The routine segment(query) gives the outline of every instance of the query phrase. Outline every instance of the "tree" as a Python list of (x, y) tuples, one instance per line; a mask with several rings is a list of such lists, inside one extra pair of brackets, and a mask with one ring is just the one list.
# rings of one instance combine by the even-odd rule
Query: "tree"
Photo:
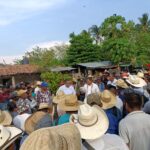
[(146, 32), (150, 31), (150, 24), (149, 15), (146, 13), (144, 13), (140, 19), (139, 17), (139, 21), (140, 23), (136, 25), (137, 29), (142, 31)]
[(126, 38), (115, 38), (117, 39), (112, 39), (105, 41), (103, 47), (102, 47), (104, 52), (105, 50), (106, 54), (105, 53), (106, 60), (110, 60), (115, 63), (118, 64), (121, 62), (131, 62), (134, 57), (135, 57), (134, 50), (135, 49), (133, 44)]
[(59, 86), (60, 82), (66, 80), (66, 79), (70, 79), (71, 81), (72, 77), (70, 75), (66, 74), (59, 73), (49, 72), (45, 72), (41, 74), (41, 79), (49, 83), (49, 87), (53, 94), (54, 93), (55, 94)]
[(95, 44), (93, 44), (93, 40), (90, 36), (90, 34), (86, 31), (85, 30), (78, 35), (75, 35), (73, 32), (70, 36), (70, 46), (67, 51), (67, 60), (69, 65), (74, 65), (78, 63), (88, 62), (95, 61), (99, 60), (100, 57), (99, 52), (99, 46)]
[[(38, 65), (42, 67), (47, 67), (62, 66), (66, 63), (65, 62), (64, 60), (66, 56), (66, 50), (68, 47), (67, 45), (63, 45), (61, 46), (56, 46), (52, 48), (42, 48), (38, 47), (32, 48), (34, 49), (30, 52), (27, 52), (24, 57), (28, 58), (29, 62), (29, 64), (33, 64)], [(17, 60), (16, 63), (19, 64), (17, 63), (22, 63), (22, 60)]]
[(115, 14), (115, 15), (109, 17), (105, 19), (103, 23), (101, 24), (101, 28), (102, 36), (103, 36), (108, 39), (109, 38), (114, 38), (119, 36), (123, 33), (121, 31), (122, 27), (125, 23), (125, 18), (121, 16), (119, 16)]
[(103, 40), (101, 33), (101, 27), (96, 25), (93, 25), (93, 26), (89, 28), (89, 32), (94, 39), (96, 43), (96, 44), (100, 44)]

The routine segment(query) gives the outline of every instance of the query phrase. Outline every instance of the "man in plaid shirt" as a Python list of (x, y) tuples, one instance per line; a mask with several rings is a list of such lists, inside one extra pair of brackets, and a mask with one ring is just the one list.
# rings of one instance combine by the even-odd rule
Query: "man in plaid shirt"
[(41, 85), (41, 91), (38, 91), (37, 96), (36, 96), (38, 104), (43, 103), (48, 103), (50, 106), (52, 104), (52, 100), (50, 91), (48, 89), (48, 83), (44, 82), (42, 82)]

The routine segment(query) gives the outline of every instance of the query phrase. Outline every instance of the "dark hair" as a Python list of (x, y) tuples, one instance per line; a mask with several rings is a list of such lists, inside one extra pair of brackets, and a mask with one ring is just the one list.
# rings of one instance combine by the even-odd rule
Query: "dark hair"
[(131, 109), (137, 108), (141, 108), (142, 104), (142, 99), (141, 95), (134, 92), (130, 93), (125, 93), (125, 101)]
[(8, 111), (10, 111), (10, 112), (14, 111), (15, 108), (17, 108), (16, 104), (13, 102), (9, 102), (7, 105)]

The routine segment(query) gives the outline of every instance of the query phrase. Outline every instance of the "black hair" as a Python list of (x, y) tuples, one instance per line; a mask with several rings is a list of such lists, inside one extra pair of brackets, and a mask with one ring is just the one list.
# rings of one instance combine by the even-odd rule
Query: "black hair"
[(15, 108), (17, 108), (16, 104), (13, 102), (9, 102), (7, 105), (8, 111), (10, 111), (10, 112), (14, 111)]
[(140, 109), (142, 105), (142, 96), (140, 94), (133, 92), (129, 93), (125, 93), (124, 97), (125, 95), (125, 101), (131, 109), (138, 108)]

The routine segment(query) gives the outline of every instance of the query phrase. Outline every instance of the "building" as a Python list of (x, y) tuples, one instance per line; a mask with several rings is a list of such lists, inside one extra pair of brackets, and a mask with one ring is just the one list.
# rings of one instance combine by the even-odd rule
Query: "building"
[(40, 79), (40, 68), (38, 66), (34, 65), (24, 64), (26, 65), (12, 65), (0, 66), (0, 84), (7, 85), (11, 85), (15, 86), (18, 83), (23, 81), (24, 82), (32, 82)]
[(117, 68), (117, 66), (112, 64), (112, 62), (108, 61), (102, 61), (98, 62), (93, 62), (83, 63), (77, 64), (78, 70), (78, 71), (80, 74), (84, 74), (84, 76), (87, 76), (89, 74), (96, 74), (100, 72), (104, 72), (105, 70)]

